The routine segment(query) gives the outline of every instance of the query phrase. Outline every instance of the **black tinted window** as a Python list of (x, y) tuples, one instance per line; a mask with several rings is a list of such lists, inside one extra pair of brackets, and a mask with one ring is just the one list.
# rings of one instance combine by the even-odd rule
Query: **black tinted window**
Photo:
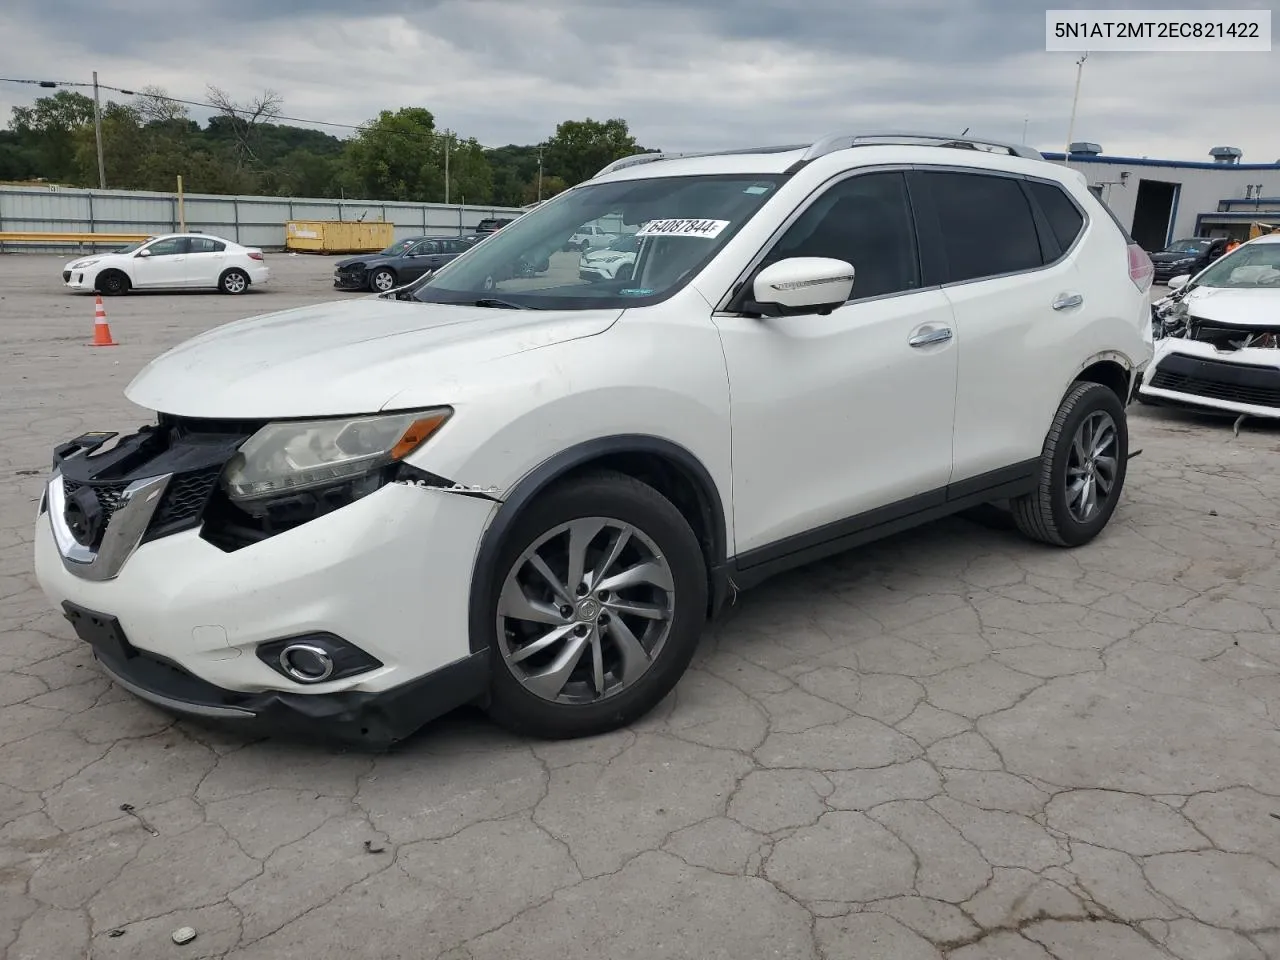
[(209, 238), (188, 238), (187, 243), (187, 248), (189, 253), (209, 253), (222, 252), (225, 248), (225, 244)]
[(1083, 228), (1084, 220), (1083, 215), (1068, 196), (1060, 187), (1048, 183), (1029, 181), (1028, 186), (1036, 202), (1041, 208), (1062, 251), (1069, 249)]
[(850, 262), (854, 268), (853, 300), (917, 288), (920, 284), (913, 224), (903, 176), (898, 173), (877, 173), (851, 177), (833, 187), (808, 207), (778, 242), (765, 262), (773, 262), (792, 257), (827, 257)]
[(1031, 269), (1042, 265), (1043, 258), (1032, 211), (1018, 181), (1011, 178), (969, 173), (932, 172), (920, 174), (920, 180), (935, 209), (940, 229), (945, 268), (943, 282), (955, 282)]

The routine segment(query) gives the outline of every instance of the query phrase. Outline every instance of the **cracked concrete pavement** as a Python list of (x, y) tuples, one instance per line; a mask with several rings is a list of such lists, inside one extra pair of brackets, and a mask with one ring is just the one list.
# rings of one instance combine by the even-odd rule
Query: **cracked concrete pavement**
[[(1254, 960), (1280, 956), (1280, 571), (1280, 430), (1249, 423), (1235, 439), (1228, 423), (1135, 407), (1129, 489), (1111, 528), (1093, 545), (1073, 552), (1046, 548), (965, 520), (948, 521), (789, 575), (747, 595), (708, 634), (688, 677), (650, 717), (615, 735), (566, 744), (519, 740), (462, 711), (383, 756), (267, 740), (175, 720), (111, 686), (36, 587), (30, 564), (31, 526), (50, 447), (84, 429), (126, 429), (140, 422), (120, 390), (141, 364), (167, 346), (225, 319), (328, 298), (329, 260), (273, 256), (274, 289), (244, 298), (168, 294), (106, 301), (118, 349), (88, 350), (93, 301), (58, 289), (59, 258), (0, 257), (0, 333), (8, 359), (0, 383), (0, 954), (12, 958), (440, 958), (806, 958), (874, 960)], [(199, 935), (177, 947), (169, 933), (189, 924)]]

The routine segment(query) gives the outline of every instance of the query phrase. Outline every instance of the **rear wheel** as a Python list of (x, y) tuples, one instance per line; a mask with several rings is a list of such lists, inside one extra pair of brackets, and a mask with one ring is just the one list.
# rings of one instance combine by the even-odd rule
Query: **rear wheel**
[(123, 295), (129, 291), (130, 284), (127, 276), (118, 270), (108, 270), (99, 275), (95, 280), (95, 288), (104, 295), (109, 296)]
[(1054, 419), (1042, 451), (1037, 491), (1010, 502), (1014, 520), (1021, 532), (1032, 539), (1060, 546), (1079, 546), (1095, 538), (1107, 524), (1116, 507), (1125, 482), (1128, 453), (1127, 423), (1123, 406), (1113, 390), (1095, 383), (1079, 383), (1065, 396)]
[(396, 283), (396, 278), (394, 273), (390, 270), (386, 268), (380, 268), (371, 273), (369, 279), (369, 284), (371, 289), (376, 292), (385, 292), (393, 289)]
[(543, 496), (516, 522), (497, 560), (503, 578), (494, 585), (485, 622), (491, 624), (492, 676), (489, 712), (499, 723), (519, 732), (550, 738), (570, 738), (604, 733), (640, 718), (669, 693), (689, 665), (701, 633), (707, 607), (707, 583), (704, 561), (696, 536), (678, 509), (652, 487), (620, 474), (602, 473), (570, 482)]
[(248, 275), (239, 269), (229, 269), (222, 274), (219, 280), (218, 287), (220, 291), (226, 294), (237, 295), (244, 293), (248, 290), (250, 283)]

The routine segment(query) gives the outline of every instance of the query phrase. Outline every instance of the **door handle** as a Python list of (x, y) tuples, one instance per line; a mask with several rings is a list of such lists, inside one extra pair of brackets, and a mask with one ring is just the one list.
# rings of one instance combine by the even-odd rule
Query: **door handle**
[(1083, 296), (1077, 293), (1068, 294), (1064, 293), (1059, 295), (1052, 303), (1053, 310), (1061, 310), (1081, 305), (1083, 302)]
[(911, 336), (908, 342), (911, 347), (922, 347), (947, 342), (952, 338), (954, 332), (948, 327), (940, 327), (921, 331)]

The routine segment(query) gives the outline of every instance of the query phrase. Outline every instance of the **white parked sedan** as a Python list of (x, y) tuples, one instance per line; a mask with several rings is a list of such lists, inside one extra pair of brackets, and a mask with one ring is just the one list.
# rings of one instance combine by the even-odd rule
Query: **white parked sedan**
[(246, 247), (224, 238), (203, 234), (170, 234), (151, 238), (117, 251), (92, 255), (69, 262), (62, 271), (63, 284), (74, 290), (99, 292), (105, 295), (120, 295), (136, 289), (208, 288), (231, 294), (245, 293), (251, 285), (264, 285), (270, 276), (261, 249)]

